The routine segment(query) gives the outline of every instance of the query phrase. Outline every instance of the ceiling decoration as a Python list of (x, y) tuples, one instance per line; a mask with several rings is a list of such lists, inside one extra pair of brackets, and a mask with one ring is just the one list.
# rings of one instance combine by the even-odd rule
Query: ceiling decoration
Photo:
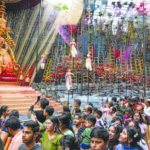
[[(77, 24), (82, 14), (83, 6), (82, 4), (83, 0), (73, 0), (71, 1), (74, 7), (68, 7), (70, 6), (59, 8), (57, 7), (57, 3), (56, 5), (52, 5), (49, 0), (44, 0), (39, 4), (29, 9), (25, 9), (19, 10), (21, 9), (16, 9), (20, 5), (21, 7), (26, 8), (29, 6), (29, 2), (25, 4), (27, 5), (21, 6), (21, 2), (16, 4), (13, 8), (17, 10), (13, 10), (9, 8), (11, 7), (7, 7), (8, 25), (9, 26), (11, 27), (12, 31), (11, 35), (14, 40), (16, 44), (14, 51), (15, 56), (16, 60), (23, 70), (24, 73), (28, 72), (33, 66), (35, 66), (39, 67), (41, 65), (36, 63), (41, 61), (40, 60), (41, 56), (43, 53), (47, 56), (50, 52), (52, 46), (58, 33), (58, 30), (59, 26), (66, 24)], [(32, 5), (37, 3), (40, 1), (38, 0), (32, 0)], [(10, 6), (12, 5), (11, 3)]]

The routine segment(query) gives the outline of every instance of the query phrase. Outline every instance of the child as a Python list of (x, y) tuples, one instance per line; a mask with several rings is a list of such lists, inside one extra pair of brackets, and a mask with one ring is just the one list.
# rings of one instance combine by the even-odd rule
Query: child
[(91, 140), (90, 136), (92, 129), (93, 128), (94, 128), (96, 121), (96, 117), (92, 115), (88, 115), (88, 117), (86, 119), (86, 128), (82, 134), (82, 139), (83, 139), (81, 144), (80, 147), (81, 150), (88, 149), (90, 149), (90, 144)]
[(102, 112), (100, 110), (96, 110), (95, 114), (96, 118), (96, 126), (98, 126), (102, 128), (104, 128), (104, 124), (102, 118), (101, 119), (102, 115)]

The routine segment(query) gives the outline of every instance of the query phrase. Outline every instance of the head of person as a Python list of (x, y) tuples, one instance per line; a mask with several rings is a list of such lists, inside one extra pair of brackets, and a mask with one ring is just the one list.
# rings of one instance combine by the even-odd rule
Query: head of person
[(131, 106), (133, 106), (137, 104), (138, 100), (138, 98), (136, 97), (132, 98), (131, 97), (130, 102)]
[(46, 118), (49, 117), (51, 117), (52, 116), (54, 112), (54, 108), (53, 107), (48, 105), (49, 106), (46, 106), (43, 113)]
[(127, 118), (131, 117), (131, 112), (132, 112), (131, 108), (126, 108), (125, 110), (125, 114)]
[(93, 115), (88, 115), (86, 118), (86, 127), (89, 128), (94, 127), (96, 122), (96, 117)]
[(122, 113), (118, 111), (118, 113), (117, 111), (115, 116), (118, 116), (123, 119), (123, 113)]
[(24, 128), (22, 132), (22, 139), (23, 143), (27, 144), (25, 145), (30, 145), (31, 143), (35, 143), (37, 138), (39, 135), (39, 125), (36, 121), (30, 120), (28, 122), (27, 120), (24, 124)]
[(137, 105), (136, 111), (139, 111), (141, 113), (139, 114), (144, 114), (144, 106), (140, 105)]
[(81, 114), (75, 114), (74, 118), (75, 116), (74, 121), (74, 125), (80, 125), (81, 123)]
[(101, 112), (103, 111), (97, 110), (95, 113), (96, 118), (100, 119), (101, 118), (103, 113)]
[(118, 124), (112, 123), (109, 127), (108, 132), (109, 130), (109, 140), (117, 140), (119, 137), (122, 130), (120, 126)]
[(81, 120), (80, 118), (81, 124), (81, 126), (85, 128), (86, 126), (86, 117), (89, 115), (87, 114), (82, 113), (81, 116)]
[(117, 116), (116, 116), (112, 119), (111, 123), (116, 124), (122, 128), (123, 120), (121, 117)]
[(81, 109), (79, 108), (75, 108), (73, 113), (74, 115), (77, 114), (81, 113)]
[(140, 123), (143, 123), (144, 121), (141, 114), (139, 113), (141, 112), (135, 111), (132, 116), (132, 119)]
[(2, 107), (1, 105), (0, 112), (0, 116), (5, 116), (5, 117), (9, 115), (10, 113), (9, 107), (7, 105), (3, 105)]
[(120, 143), (126, 144), (125, 143), (130, 145), (132, 147), (138, 147), (137, 142), (139, 142), (141, 140), (141, 136), (138, 130), (134, 127), (128, 126), (128, 127), (124, 129), (120, 135), (119, 139)]
[(45, 98), (41, 98), (39, 102), (39, 107), (44, 110), (46, 107), (47, 106), (49, 105), (49, 101)]
[(92, 107), (90, 105), (86, 105), (83, 110), (84, 113), (87, 114), (91, 114), (92, 112)]
[(75, 99), (74, 102), (74, 107), (76, 108), (80, 108), (81, 104), (81, 100), (79, 99)]
[(147, 107), (150, 107), (150, 98), (145, 98), (145, 101), (144, 102)]
[(100, 127), (96, 127), (94, 128), (93, 128), (90, 135), (91, 139), (91, 150), (105, 150), (106, 149), (108, 145), (109, 135), (108, 131), (106, 129), (98, 128)]
[(10, 133), (11, 135), (15, 135), (17, 130), (21, 129), (20, 128), (20, 122), (18, 118), (14, 116), (13, 116), (9, 118), (8, 118), (5, 123), (5, 126), (9, 134)]
[(67, 135), (66, 135), (62, 136), (62, 138), (60, 140), (60, 142), (61, 150), (76, 150), (76, 146), (77, 144), (75, 142), (75, 138), (73, 136)]
[(88, 105), (90, 105), (93, 109), (93, 105), (92, 102), (89, 102)]
[(59, 122), (61, 130), (62, 129), (69, 129), (70, 125), (70, 119), (68, 115), (69, 114), (64, 113), (66, 114), (64, 114), (59, 117)]
[(128, 124), (128, 126), (133, 127), (135, 127), (141, 134), (141, 129), (138, 122), (133, 120), (131, 120)]
[(93, 107), (93, 111), (92, 109), (93, 115), (97, 116), (96, 115), (96, 111), (99, 109), (97, 107)]
[(111, 101), (113, 104), (117, 102), (117, 97), (113, 97), (112, 96)]
[(52, 132), (53, 131), (59, 134), (60, 133), (59, 126), (59, 121), (57, 117), (56, 116), (53, 116), (49, 117), (46, 121), (46, 131), (48, 132)]
[(117, 110), (116, 107), (110, 107), (110, 113), (114, 113), (112, 114), (116, 113)]
[(9, 117), (15, 116), (15, 117), (19, 118), (19, 111), (15, 109), (11, 111), (9, 115)]
[(67, 113), (65, 112), (70, 113), (70, 108), (67, 106), (63, 106), (62, 109), (62, 114)]

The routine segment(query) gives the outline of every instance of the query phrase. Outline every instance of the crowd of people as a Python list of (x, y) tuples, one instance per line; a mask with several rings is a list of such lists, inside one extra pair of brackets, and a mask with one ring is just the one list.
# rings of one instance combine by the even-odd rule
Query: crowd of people
[[(20, 119), (18, 110), (14, 110), (10, 111), (9, 107), (7, 105), (1, 106), (0, 113), (1, 118), (0, 121), (1, 128), (0, 137), (0, 150), (67, 150), (149, 150), (150, 148), (150, 98), (146, 98), (143, 100), (138, 97), (134, 97), (130, 98), (127, 97), (118, 99), (116, 97), (112, 97), (110, 101), (108, 100), (96, 107), (91, 103), (89, 103), (82, 108), (81, 107), (81, 100), (77, 99), (74, 100), (74, 106), (71, 111), (68, 106), (63, 106), (60, 114), (56, 113), (54, 109), (47, 98), (42, 98), (38, 97), (37, 101), (29, 108), (30, 119), (22, 122)], [(39, 106), (38, 110), (34, 107), (38, 105)]]

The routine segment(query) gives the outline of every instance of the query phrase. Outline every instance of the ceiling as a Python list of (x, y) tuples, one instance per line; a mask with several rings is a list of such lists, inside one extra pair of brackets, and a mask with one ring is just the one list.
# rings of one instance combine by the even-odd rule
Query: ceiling
[(25, 9), (30, 8), (35, 6), (39, 3), (40, 3), (41, 0), (5, 0), (3, 1), (7, 4), (6, 5), (7, 10), (14, 10)]

